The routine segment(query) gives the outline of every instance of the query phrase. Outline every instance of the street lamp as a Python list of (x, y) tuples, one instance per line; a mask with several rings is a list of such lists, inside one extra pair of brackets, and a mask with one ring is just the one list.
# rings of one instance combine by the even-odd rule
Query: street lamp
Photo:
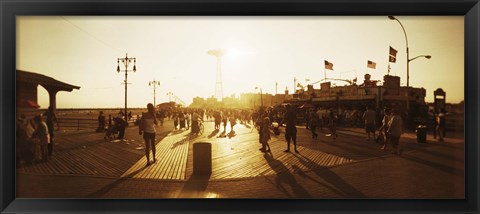
[[(118, 58), (117, 61), (117, 73), (124, 72), (125, 72), (125, 78), (124, 82), (125, 86), (125, 105), (124, 114), (126, 120), (127, 116), (127, 86), (128, 82), (127, 81), (128, 71), (131, 71), (136, 72), (136, 58), (129, 58), (128, 55), (127, 53), (125, 58)], [(119, 65), (120, 61), (125, 65), (125, 70), (121, 70)], [(130, 65), (133, 60), (133, 70), (128, 70), (128, 66)]]
[(154, 107), (156, 107), (156, 87), (157, 85), (160, 86), (160, 81), (152, 80), (154, 81), (150, 81), (149, 84), (149, 86), (153, 86), (154, 94), (153, 92), (154, 96)]
[(417, 56), (413, 58), (408, 60), (408, 62), (412, 61), (418, 58), (423, 57), (427, 59), (431, 59), (431, 55), (419, 55), (421, 56)]
[(406, 50), (407, 58), (406, 56), (407, 60), (407, 89), (409, 86), (409, 61), (410, 63), (409, 57), (409, 53), (408, 40), (407, 35), (405, 29), (403, 25), (398, 19), (393, 16), (389, 16), (387, 17), (391, 20), (396, 20), (400, 25), (401, 26), (404, 33), (405, 38), (406, 42)]
[(258, 89), (260, 89), (260, 93), (261, 103), (261, 107), (263, 107), (263, 103), (262, 92), (262, 88), (256, 87), (255, 86), (255, 90)]
[(412, 61), (420, 57), (424, 57), (428, 59), (432, 58), (431, 57), (430, 55), (422, 55), (415, 57), (411, 59), (409, 57), (409, 53), (408, 40), (407, 35), (405, 29), (403, 25), (396, 17), (392, 16), (389, 16), (387, 17), (391, 20), (396, 20), (400, 25), (401, 26), (404, 33), (406, 42), (407, 66), (407, 84), (406, 101), (406, 105), (407, 113), (408, 113), (410, 108), (409, 101), (409, 65), (410, 61)]
[(171, 102), (171, 97), (172, 99), (173, 93), (171, 92), (169, 92), (165, 95), (169, 96), (169, 102)]

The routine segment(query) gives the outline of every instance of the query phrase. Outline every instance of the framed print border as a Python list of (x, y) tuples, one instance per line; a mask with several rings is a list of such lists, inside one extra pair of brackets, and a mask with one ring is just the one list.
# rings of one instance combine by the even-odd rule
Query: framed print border
[[(87, 0), (0, 0), (0, 39), (1, 43), (0, 104), (0, 188), (2, 192), (0, 196), (0, 212), (5, 213), (44, 213), (59, 212), (64, 213), (87, 212), (126, 212), (137, 213), (141, 212), (182, 213), (188, 212), (197, 213), (226, 213), (230, 212), (243, 213), (276, 213), (281, 212), (326, 213), (376, 212), (385, 213), (423, 213), (427, 212), (444, 213), (479, 213), (478, 188), (479, 170), (479, 135), (478, 129), (480, 120), (479, 109), (479, 89), (480, 13), (480, 6), (477, 0), (460, 1), (456, 0), (355, 0), (285, 0), (273, 1), (269, 0), (221, 1), (205, 0), (201, 1), (187, 0), (146, 0), (142, 1), (128, 0), (95, 1)], [(15, 192), (15, 108), (15, 61), (16, 53), (15, 16), (29, 16), (29, 15), (122, 16), (168, 16), (172, 15), (231, 16), (288, 16), (357, 15), (361, 16), (370, 15), (378, 16), (393, 15), (463, 15), (465, 19), (465, 101), (465, 181), (465, 200), (364, 200), (342, 199), (337, 200), (307, 199), (282, 200), (263, 199), (114, 199), (15, 199)]]

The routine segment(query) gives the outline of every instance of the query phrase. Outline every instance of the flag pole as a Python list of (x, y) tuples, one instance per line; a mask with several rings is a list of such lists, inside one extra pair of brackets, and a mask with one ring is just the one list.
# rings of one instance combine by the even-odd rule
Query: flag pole
[(326, 69), (324, 65), (324, 82), (326, 82)]

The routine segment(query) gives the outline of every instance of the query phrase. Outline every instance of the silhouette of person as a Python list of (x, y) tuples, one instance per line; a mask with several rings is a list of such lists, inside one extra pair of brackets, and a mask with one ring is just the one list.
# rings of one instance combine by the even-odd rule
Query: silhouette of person
[[(156, 130), (155, 128), (158, 123), (155, 116), (155, 110), (153, 104), (149, 103), (147, 105), (147, 111), (146, 113), (142, 113), (142, 115), (139, 127), (139, 134), (142, 135), (143, 133), (143, 137), (145, 144), (145, 153), (147, 161), (147, 166), (151, 164), (156, 162), (156, 150), (155, 146)], [(153, 159), (151, 163), (150, 161), (150, 149), (152, 152)]]
[(283, 152), (290, 152), (290, 142), (293, 141), (294, 147), (294, 151), (298, 153), (297, 146), (297, 138), (296, 140), (297, 135), (296, 122), (295, 124), (296, 116), (296, 112), (294, 108), (291, 104), (287, 104), (287, 110), (285, 114), (281, 124), (286, 123), (285, 133), (285, 137), (287, 141), (287, 149)]

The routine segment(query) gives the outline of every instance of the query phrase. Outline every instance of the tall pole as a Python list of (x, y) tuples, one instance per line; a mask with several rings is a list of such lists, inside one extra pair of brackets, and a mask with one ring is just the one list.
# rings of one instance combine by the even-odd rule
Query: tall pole
[(152, 80), (154, 81), (150, 81), (149, 84), (149, 86), (152, 86), (153, 84), (154, 96), (154, 107), (156, 107), (156, 87), (157, 85), (160, 86), (160, 81)]
[(297, 80), (295, 76), (294, 79), (294, 85), (293, 89), (294, 89), (292, 93), (294, 94), (296, 91), (296, 86), (297, 88), (296, 84), (296, 80)]
[(401, 26), (404, 33), (406, 44), (406, 55), (407, 55), (406, 59), (407, 65), (407, 83), (406, 100), (406, 104), (407, 112), (408, 112), (410, 107), (409, 106), (409, 70), (409, 61), (410, 63), (409, 57), (409, 53), (408, 40), (407, 35), (405, 29), (403, 25), (396, 17), (392, 16), (388, 16), (388, 18), (392, 20), (396, 20), (400, 25)]
[(263, 107), (263, 101), (262, 88), (260, 88), (260, 93), (261, 97), (260, 95), (261, 99), (261, 107)]
[(276, 82), (275, 89), (275, 95), (277, 95), (278, 82)]
[[(121, 72), (125, 72), (125, 78), (124, 82), (125, 86), (125, 101), (124, 116), (126, 120), (127, 118), (127, 89), (128, 79), (127, 81), (128, 75), (128, 71), (131, 71), (136, 72), (136, 58), (129, 58), (127, 53), (125, 57), (126, 58), (117, 58), (117, 73)], [(120, 61), (124, 64), (125, 68), (125, 70), (121, 70), (119, 65)], [(133, 70), (128, 70), (128, 67), (133, 60), (134, 65), (133, 66)]]

